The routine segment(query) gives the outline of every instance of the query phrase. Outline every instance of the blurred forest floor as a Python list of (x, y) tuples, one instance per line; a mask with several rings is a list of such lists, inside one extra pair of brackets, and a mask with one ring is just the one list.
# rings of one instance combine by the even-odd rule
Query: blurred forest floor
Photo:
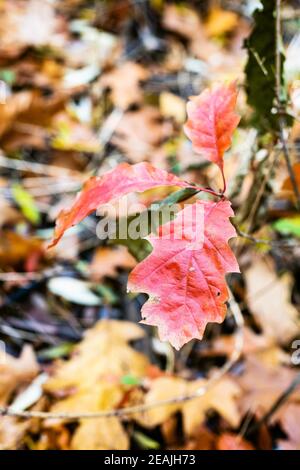
[[(269, 154), (268, 140), (258, 143), (257, 131), (250, 123), (250, 113), (243, 84), (247, 53), (242, 43), (250, 34), (256, 1), (168, 1), (0, 0), (0, 347), (0, 449), (58, 450), (81, 449), (300, 449), (300, 389), (296, 387), (300, 341), (300, 219), (284, 159), (278, 157), (275, 170), (264, 165)], [(210, 325), (202, 342), (191, 342), (178, 353), (157, 338), (155, 330), (138, 324), (145, 296), (126, 294), (127, 274), (141, 256), (142, 245), (129, 241), (126, 246), (107, 244), (96, 237), (97, 216), (91, 215), (68, 233), (54, 250), (46, 250), (58, 212), (68, 206), (89, 175), (102, 174), (123, 161), (131, 163), (146, 161), (205, 186), (222, 187), (218, 170), (194, 153), (182, 130), (187, 99), (215, 81), (237, 80), (240, 88), (238, 110), (243, 118), (226, 159), (228, 190), (241, 230), (251, 234), (252, 239), (240, 237), (230, 243), (239, 259), (242, 275), (230, 275), (228, 281), (233, 294), (225, 323)], [(284, 3), (283, 30), (287, 49), (286, 72), (292, 94), (300, 77), (299, 5), (297, 1)], [(162, 405), (126, 415), (84, 418), (84, 412), (99, 413), (191, 395), (202, 386), (205, 393), (196, 399)], [(299, 123), (296, 119), (288, 141), (297, 183), (300, 189)], [(168, 196), (166, 188), (129, 196), (129, 202), (148, 204)], [(59, 413), (59, 417), (40, 419), (39, 412)], [(8, 405), (17, 416), (3, 416)], [(242, 312), (245, 325), (235, 325)], [(17, 415), (28, 412), (34, 412), (25, 419)], [(65, 413), (73, 413), (73, 419), (66, 419)], [(230, 371), (224, 370), (233, 361)]]

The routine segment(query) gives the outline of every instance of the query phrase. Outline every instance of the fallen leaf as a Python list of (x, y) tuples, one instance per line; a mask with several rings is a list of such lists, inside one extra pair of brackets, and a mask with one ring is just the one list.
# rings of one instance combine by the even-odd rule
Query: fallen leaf
[(11, 265), (16, 266), (21, 263), (27, 260), (34, 253), (38, 254), (42, 252), (42, 245), (41, 240), (34, 238), (28, 238), (24, 237), (13, 231), (3, 230), (1, 235), (0, 246), (0, 266), (4, 269)]
[[(143, 337), (143, 329), (132, 323), (124, 321), (102, 320), (95, 325), (92, 329), (87, 331), (84, 340), (75, 348), (74, 352), (69, 360), (58, 362), (54, 374), (45, 385), (45, 390), (58, 398), (63, 398), (52, 406), (51, 411), (56, 412), (83, 412), (87, 411), (94, 412), (113, 409), (119, 407), (124, 394), (124, 386), (121, 381), (122, 377), (127, 374), (137, 377), (144, 377), (148, 366), (148, 361), (146, 357), (129, 346), (127, 342)], [(80, 420), (79, 426), (76, 430), (71, 442), (71, 447), (78, 450), (89, 449), (97, 450), (114, 449), (129, 449), (129, 440), (120, 422), (117, 418), (91, 420)]]
[(300, 450), (300, 430), (299, 426), (300, 418), (300, 408), (299, 404), (289, 403), (280, 411), (279, 421), (283, 430), (287, 435), (288, 439), (285, 440), (283, 439), (278, 440), (279, 448), (285, 450)]
[[(151, 428), (162, 424), (173, 415), (179, 411), (182, 413), (184, 430), (186, 436), (196, 436), (201, 425), (205, 420), (207, 412), (212, 409), (218, 412), (228, 423), (234, 427), (239, 425), (240, 419), (240, 415), (237, 406), (236, 399), (240, 393), (240, 388), (230, 379), (225, 378), (208, 388), (206, 392), (198, 398), (182, 403), (176, 403), (159, 407), (153, 408), (135, 416), (138, 423), (144, 427)], [(190, 382), (177, 377), (162, 377), (151, 381), (149, 392), (145, 395), (145, 403), (148, 404), (192, 394), (202, 387), (206, 385), (207, 381), (202, 379)]]
[(88, 126), (70, 118), (67, 113), (60, 113), (55, 115), (52, 121), (52, 129), (55, 134), (51, 142), (53, 148), (60, 150), (69, 151), (89, 152), (94, 153), (100, 151), (101, 145), (97, 137)]
[(26, 91), (22, 91), (24, 92), (16, 93), (6, 99), (5, 103), (0, 102), (0, 138), (10, 129), (14, 122), (22, 112), (28, 110), (32, 102), (32, 94)]
[(227, 450), (232, 451), (251, 450), (255, 450), (255, 449), (252, 444), (248, 441), (247, 441), (241, 436), (229, 433), (224, 433), (218, 438), (217, 445), (217, 450), (223, 450), (221, 451)]
[(272, 260), (268, 257), (263, 259), (256, 259), (245, 273), (247, 285), (247, 296), (250, 309), (259, 325), (261, 326), (265, 335), (280, 342), (282, 344), (286, 343), (299, 333), (300, 329), (300, 325), (298, 311), (291, 303), (291, 280), (290, 275), (286, 273), (280, 277), (277, 276)]
[(112, 70), (112, 71), (104, 74), (100, 80), (100, 85), (104, 88), (109, 88), (111, 91), (111, 97), (115, 106), (125, 110), (131, 105), (140, 103), (142, 101), (143, 95), (140, 83), (148, 78), (148, 72), (144, 67), (137, 63), (133, 62), (125, 62)]
[(186, 117), (186, 113), (185, 104), (184, 100), (178, 96), (166, 91), (160, 94), (159, 101), (160, 107), (160, 111), (163, 116), (167, 118), (172, 117), (177, 123), (181, 124), (185, 121)]
[(229, 32), (230, 32), (238, 26), (239, 18), (235, 12), (218, 8), (213, 8), (210, 13), (207, 21), (205, 24), (205, 28), (208, 36), (221, 36)]
[[(225, 377), (207, 389), (203, 396), (187, 402), (183, 404), (183, 416), (184, 428), (187, 435), (193, 435), (196, 433), (199, 426), (205, 419), (207, 411), (211, 409), (216, 411), (234, 428), (240, 424), (241, 415), (238, 409), (237, 399), (242, 394), (239, 386), (229, 378)], [(188, 388), (189, 393), (193, 393), (199, 388), (207, 383), (203, 378), (194, 382), (190, 383)]]
[(0, 405), (5, 406), (9, 401), (13, 393), (14, 393), (21, 387), (31, 382), (38, 372), (38, 366), (33, 349), (29, 346), (25, 346), (19, 358), (15, 358), (1, 350), (0, 353)]
[(21, 422), (16, 418), (8, 416), (3, 416), (5, 417), (1, 417), (0, 424), (0, 450), (17, 450), (19, 445), (21, 444), (24, 438), (24, 435), (31, 424), (29, 420)]
[(165, 122), (162, 121), (162, 116), (155, 107), (145, 106), (137, 111), (131, 111), (124, 114), (112, 138), (112, 143), (118, 147), (122, 152), (126, 154), (132, 163), (138, 163), (147, 160), (151, 161), (152, 153), (166, 138), (170, 137), (173, 131), (173, 127), (171, 123)]
[(177, 450), (191, 450), (189, 451), (198, 450), (215, 450), (215, 445), (216, 437), (213, 433), (203, 426), (199, 427), (196, 435), (189, 438), (182, 447), (177, 445), (177, 446), (172, 447)]
[[(243, 327), (243, 348), (242, 352), (244, 356), (251, 354), (267, 365), (290, 364), (290, 356), (279, 347), (276, 344), (275, 340), (268, 336), (261, 334), (255, 334), (249, 327)], [(220, 355), (231, 355), (236, 348), (236, 340), (232, 334), (230, 335), (223, 335), (217, 338), (213, 341), (212, 350), (208, 350), (207, 354)], [(205, 355), (206, 351), (202, 353)]]
[(113, 278), (117, 276), (118, 272), (118, 268), (127, 269), (132, 269), (136, 264), (135, 260), (125, 247), (121, 246), (117, 246), (116, 248), (102, 247), (98, 248), (95, 253), (91, 264), (89, 267), (89, 271), (91, 275), (92, 281), (100, 281), (105, 277), (109, 277)]
[[(243, 391), (243, 393), (239, 401), (241, 412), (244, 414), (250, 412), (255, 414), (258, 418), (262, 416), (262, 414), (268, 411), (272, 405), (289, 386), (294, 378), (297, 372), (290, 368), (285, 366), (271, 365), (264, 363), (258, 358), (252, 355), (248, 355), (244, 363), (244, 371), (237, 381)], [(295, 392), (299, 397), (299, 392)]]
[(17, 210), (10, 206), (10, 205), (4, 198), (0, 197), (0, 228), (1, 228), (5, 225), (15, 224), (16, 223), (22, 219), (22, 217)]
[(63, 47), (65, 41), (65, 37), (63, 31), (65, 27), (65, 22), (62, 17), (56, 16), (54, 7), (51, 3), (47, 2), (42, 3), (38, 0), (23, 1), (21, 0), (14, 0), (9, 2), (9, 6), (5, 3), (1, 4), (1, 18), (2, 18), (0, 31), (1, 45), (0, 52), (1, 56), (15, 57), (19, 55), (26, 47), (31, 46), (39, 47), (47, 45), (51, 45), (55, 47)]
[(82, 420), (79, 428), (71, 441), (71, 450), (129, 450), (129, 438), (120, 422), (117, 418), (112, 417), (108, 418), (92, 419)]

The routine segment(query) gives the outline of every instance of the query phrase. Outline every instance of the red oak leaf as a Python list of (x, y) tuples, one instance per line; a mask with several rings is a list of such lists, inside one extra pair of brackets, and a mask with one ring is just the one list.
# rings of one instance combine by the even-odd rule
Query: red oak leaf
[(202, 154), (209, 160), (217, 164), (223, 173), (223, 160), (224, 152), (230, 147), (232, 135), (241, 118), (235, 113), (235, 109), (238, 91), (235, 82), (228, 85), (220, 85), (212, 89), (206, 89), (198, 96), (191, 98), (187, 105), (188, 120), (184, 127), (185, 133), (192, 142), (195, 151)]
[(236, 233), (228, 218), (234, 215), (229, 201), (224, 200), (219, 202), (199, 201), (184, 208), (173, 221), (162, 226), (160, 234), (147, 237), (153, 247), (152, 253), (131, 272), (129, 279), (128, 289), (134, 292), (146, 292), (150, 297), (142, 309), (143, 324), (158, 326), (160, 337), (163, 341), (169, 341), (177, 350), (193, 338), (201, 339), (208, 322), (222, 323), (226, 313), (226, 302), (228, 298), (228, 292), (225, 281), (225, 274), (229, 272), (240, 272), (236, 259), (227, 242), (230, 238), (235, 237)]
[(88, 180), (79, 194), (71, 208), (60, 213), (57, 220), (54, 237), (49, 247), (55, 246), (67, 229), (83, 220), (86, 216), (97, 209), (100, 205), (105, 204), (131, 192), (142, 192), (155, 187), (162, 186), (170, 186), (191, 187), (191, 185), (181, 180), (176, 176), (165, 171), (154, 167), (146, 162), (132, 165), (125, 163), (120, 164), (116, 168), (100, 177), (93, 177)]

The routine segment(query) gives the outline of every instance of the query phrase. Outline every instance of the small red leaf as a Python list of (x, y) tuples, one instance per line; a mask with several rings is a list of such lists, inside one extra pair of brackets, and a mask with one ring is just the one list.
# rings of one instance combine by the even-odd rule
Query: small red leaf
[[(184, 208), (173, 221), (161, 227), (162, 231), (159, 235), (151, 235), (147, 238), (153, 246), (153, 252), (130, 273), (128, 288), (134, 292), (146, 292), (150, 297), (142, 309), (143, 322), (149, 325), (158, 326), (160, 337), (163, 341), (169, 341), (177, 350), (193, 338), (201, 339), (208, 322), (222, 323), (226, 313), (226, 302), (228, 298), (228, 293), (225, 281), (225, 274), (229, 272), (240, 272), (236, 259), (227, 242), (230, 238), (235, 237), (236, 233), (228, 218), (234, 215), (230, 204), (227, 200), (216, 203), (208, 201), (199, 201)], [(201, 241), (201, 230), (203, 228), (203, 238)]]
[(57, 220), (54, 237), (49, 247), (55, 246), (67, 229), (83, 220), (86, 216), (97, 209), (100, 205), (105, 204), (131, 192), (142, 192), (155, 187), (162, 186), (170, 186), (191, 187), (191, 185), (181, 180), (176, 176), (165, 171), (154, 167), (148, 163), (144, 162), (134, 165), (130, 165), (126, 163), (119, 164), (116, 168), (100, 177), (93, 177), (88, 180), (79, 194), (71, 208), (60, 213)]
[(223, 160), (224, 152), (230, 147), (231, 143), (232, 135), (241, 118), (234, 112), (238, 93), (235, 81), (227, 86), (225, 85), (220, 85), (212, 89), (206, 89), (198, 96), (191, 98), (187, 105), (188, 120), (184, 127), (185, 133), (192, 142), (195, 151), (203, 155), (209, 160), (217, 164), (223, 171)]

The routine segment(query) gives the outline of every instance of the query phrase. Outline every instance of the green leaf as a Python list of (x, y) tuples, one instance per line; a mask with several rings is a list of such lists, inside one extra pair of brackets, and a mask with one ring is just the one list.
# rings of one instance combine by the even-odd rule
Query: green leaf
[[(262, 8), (256, 9), (253, 16), (254, 22), (254, 26), (251, 34), (245, 42), (245, 46), (248, 51), (248, 60), (245, 68), (246, 80), (246, 88), (249, 105), (253, 108), (254, 112), (253, 117), (253, 124), (263, 133), (269, 131), (275, 131), (279, 129), (278, 119), (278, 115), (274, 114), (274, 108), (276, 104), (276, 78), (275, 74), (276, 52), (276, 2), (273, 0), (261, 0)], [(284, 81), (284, 63), (285, 57), (283, 51), (281, 53), (281, 85), (282, 95), (280, 98), (282, 105), (286, 104), (287, 98), (286, 87)], [(286, 121), (290, 126), (292, 119), (286, 115)]]
[(160, 444), (156, 441), (147, 436), (143, 433), (138, 431), (134, 431), (133, 433), (133, 437), (135, 441), (136, 441), (140, 448), (145, 449), (158, 449), (160, 448)]
[(16, 75), (14, 71), (12, 70), (7, 69), (3, 69), (1, 70), (0, 71), (0, 80), (4, 81), (5, 82), (9, 85), (13, 85), (14, 84), (16, 79)]
[(280, 233), (284, 235), (292, 235), (300, 238), (300, 217), (292, 217), (288, 218), (283, 218), (278, 220), (272, 225), (275, 230)]
[(132, 386), (139, 385), (140, 383), (140, 379), (134, 376), (130, 375), (126, 375), (121, 378), (121, 383), (124, 385), (128, 385)]
[(13, 184), (12, 189), (12, 194), (14, 199), (16, 203), (20, 208), (24, 216), (33, 224), (40, 224), (40, 214), (35, 202), (31, 194), (26, 191), (21, 185), (17, 184)]
[(50, 360), (57, 359), (62, 357), (67, 356), (71, 353), (74, 348), (74, 344), (67, 342), (61, 344), (60, 345), (45, 349), (39, 352), (38, 355), (39, 359), (46, 359)]
[(115, 305), (119, 300), (118, 296), (116, 294), (113, 289), (108, 286), (104, 284), (98, 284), (93, 286), (94, 290), (101, 296), (104, 302), (111, 305)]

